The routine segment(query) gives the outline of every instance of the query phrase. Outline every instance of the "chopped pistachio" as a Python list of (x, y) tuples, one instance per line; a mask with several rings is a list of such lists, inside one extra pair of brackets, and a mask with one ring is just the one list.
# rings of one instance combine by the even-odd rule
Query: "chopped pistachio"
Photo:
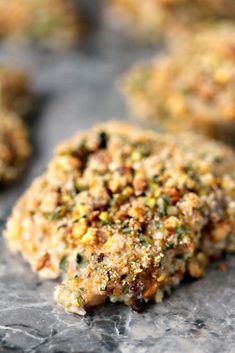
[(64, 271), (65, 273), (67, 270), (68, 263), (67, 260), (67, 256), (63, 255), (65, 256), (62, 256), (60, 260), (59, 265), (60, 270)]
[(181, 239), (187, 234), (187, 230), (186, 227), (182, 226), (178, 226), (177, 228), (176, 226), (175, 233), (178, 235), (179, 239)]

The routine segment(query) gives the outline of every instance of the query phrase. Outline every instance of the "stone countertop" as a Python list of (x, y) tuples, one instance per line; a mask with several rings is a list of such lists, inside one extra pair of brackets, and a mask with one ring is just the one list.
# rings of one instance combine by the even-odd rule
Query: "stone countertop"
[[(144, 313), (138, 314), (121, 304), (108, 304), (97, 308), (91, 313), (84, 317), (66, 314), (63, 309), (53, 302), (53, 290), (55, 283), (51, 281), (41, 281), (30, 269), (19, 256), (11, 256), (0, 238), (0, 353), (4, 352), (103, 353), (214, 353), (235, 353), (235, 256), (227, 259), (228, 272), (220, 272), (215, 264), (210, 267), (205, 278), (191, 283), (185, 282), (168, 298), (161, 304), (149, 306)], [(128, 43), (119, 36), (100, 30), (78, 51), (60, 55), (36, 50), (21, 50), (8, 46), (0, 48), (0, 59), (26, 68), (32, 74), (32, 83), (36, 92), (44, 97), (40, 114), (31, 121), (32, 140), (34, 145), (34, 154), (22, 179), (14, 185), (0, 191), (0, 217), (4, 226), (4, 221), (15, 201), (36, 176), (40, 174), (52, 156), (52, 150), (56, 143), (73, 134), (75, 130), (88, 127), (95, 122), (109, 119), (110, 117), (121, 118), (125, 117), (125, 106), (114, 85), (115, 78), (137, 59), (150, 58), (152, 54), (152, 49), (141, 49), (136, 45)]]

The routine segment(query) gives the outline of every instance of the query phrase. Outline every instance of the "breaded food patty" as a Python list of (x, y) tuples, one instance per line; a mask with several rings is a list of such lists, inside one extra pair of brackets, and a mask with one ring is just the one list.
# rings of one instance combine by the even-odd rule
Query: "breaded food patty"
[(37, 179), (17, 203), (9, 220), (4, 234), (6, 242), (12, 251), (19, 252), (42, 277), (54, 278), (64, 271), (65, 279), (56, 289), (54, 298), (68, 310), (82, 315), (88, 307), (102, 303), (108, 298), (113, 302), (122, 301), (139, 311), (145, 303), (151, 300), (161, 301), (163, 295), (180, 282), (186, 272), (197, 278), (202, 276), (211, 257), (218, 257), (225, 251), (235, 251), (234, 221), (235, 213), (235, 185), (234, 168), (235, 156), (233, 151), (224, 145), (188, 135), (181, 138), (181, 145), (177, 144), (173, 137), (136, 129), (123, 123), (110, 122), (96, 127), (91, 130), (80, 133), (59, 146), (45, 173)]
[(75, 43), (80, 34), (80, 20), (73, 0), (12, 0), (8, 1), (4, 0), (0, 0), (0, 37), (11, 37), (22, 38), (25, 40), (32, 40), (41, 41), (50, 45), (66, 46)]
[(182, 44), (174, 43), (170, 53), (155, 59), (152, 63), (135, 66), (123, 80), (124, 91), (133, 113), (136, 117), (153, 122), (166, 129), (175, 132), (191, 129), (228, 142), (234, 142), (235, 133), (235, 25), (217, 25), (208, 27), (187, 38)]
[(29, 80), (26, 74), (19, 70), (8, 67), (4, 65), (0, 65), (0, 106), (8, 110), (14, 111), (23, 116), (28, 115), (34, 108), (34, 98), (30, 88)]
[(176, 30), (179, 33), (183, 33), (200, 27), (199, 23), (202, 21), (211, 21), (225, 18), (234, 20), (235, 16), (235, 5), (234, 0), (142, 0), (138, 1), (134, 0), (107, 0), (108, 8), (111, 13), (112, 22), (117, 23), (121, 23), (122, 26), (128, 27), (131, 33), (139, 37), (141, 34), (147, 39), (155, 42), (159, 35), (165, 34), (171, 36), (176, 34)]
[(21, 119), (14, 113), (1, 110), (0, 113), (0, 185), (10, 182), (16, 179), (22, 171), (25, 165), (26, 160), (30, 157), (31, 149), (29, 142), (27, 129), (25, 125)]

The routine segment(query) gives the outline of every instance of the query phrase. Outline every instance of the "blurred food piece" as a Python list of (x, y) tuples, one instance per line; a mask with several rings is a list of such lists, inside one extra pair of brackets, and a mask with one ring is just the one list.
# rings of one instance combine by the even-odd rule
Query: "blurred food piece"
[(235, 177), (234, 167), (235, 157), (233, 150), (219, 143), (211, 141), (199, 136), (188, 135), (179, 139), (179, 144), (173, 135), (162, 135), (118, 122), (110, 122), (79, 133), (59, 146), (45, 173), (36, 180), (17, 203), (9, 220), (4, 235), (9, 248), (15, 252), (19, 251), (30, 264), (43, 278), (54, 278), (64, 271), (65, 279), (56, 289), (56, 300), (72, 313), (84, 314), (88, 307), (102, 303), (108, 298), (113, 302), (122, 301), (136, 310), (141, 310), (144, 304), (151, 300), (161, 301), (165, 293), (178, 284), (186, 272), (197, 278), (203, 275), (210, 258), (222, 256), (223, 251), (235, 251), (235, 207), (234, 203)]
[(225, 141), (234, 143), (235, 135), (235, 26), (231, 24), (220, 24), (203, 28), (193, 35), (186, 36), (182, 41), (173, 41), (169, 53), (158, 57), (150, 64), (137, 65), (123, 78), (122, 85), (133, 114), (144, 121), (148, 121), (174, 133), (191, 129)]
[(38, 41), (47, 46), (58, 47), (65, 47), (76, 44), (77, 40), (81, 33), (81, 21), (74, 2), (73, 0), (4, 0), (0, 0), (0, 37), (5, 38), (12, 38), (25, 41)]
[(20, 119), (16, 113), (5, 110), (1, 106), (0, 113), (0, 185), (11, 182), (17, 178), (25, 167), (26, 160), (28, 159), (31, 153), (31, 149), (30, 144), (28, 138), (28, 132), (24, 122)]
[(173, 37), (180, 33), (195, 30), (195, 28), (200, 28), (200, 21), (211, 21), (225, 19), (235, 19), (235, 4), (234, 0), (106, 0), (108, 7), (108, 17), (114, 26), (122, 28), (128, 29), (130, 33), (137, 37), (145, 38), (149, 41), (153, 42), (159, 39), (159, 35), (166, 34)]
[(29, 80), (26, 74), (18, 69), (14, 69), (3, 64), (0, 64), (0, 107), (4, 107), (5, 109), (13, 111), (17, 113), (21, 116), (28, 116), (32, 111), (36, 110), (34, 106), (36, 102), (35, 98), (31, 90)]

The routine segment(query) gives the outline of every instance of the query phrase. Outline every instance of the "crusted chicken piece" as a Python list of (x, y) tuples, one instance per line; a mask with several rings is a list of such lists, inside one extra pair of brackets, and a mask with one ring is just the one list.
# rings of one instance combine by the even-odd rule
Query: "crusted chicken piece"
[(123, 27), (128, 28), (131, 33), (139, 38), (141, 34), (146, 40), (155, 41), (163, 34), (171, 37), (177, 34), (183, 34), (191, 31), (200, 28), (202, 21), (212, 21), (226, 19), (235, 19), (235, 5), (233, 0), (142, 0), (138, 1), (134, 0), (107, 0), (109, 17), (116, 26), (121, 25)]
[(14, 69), (0, 64), (0, 106), (12, 111), (14, 111), (23, 116), (27, 115), (33, 111), (35, 99), (31, 91), (28, 78), (26, 74), (19, 70)]
[(222, 24), (208, 27), (203, 29), (192, 36), (187, 37), (183, 43), (177, 45), (173, 44), (170, 53), (156, 59), (151, 63), (137, 66), (130, 71), (123, 80), (123, 87), (132, 111), (136, 117), (156, 123), (161, 127), (172, 132), (184, 131), (191, 129), (228, 142), (234, 142), (235, 133), (235, 26)]
[(29, 156), (31, 152), (31, 148), (28, 139), (28, 133), (25, 125), (21, 119), (14, 113), (1, 110), (0, 115), (0, 184), (7, 183), (12, 181), (16, 179), (22, 171)]
[(62, 47), (76, 43), (77, 39), (80, 35), (81, 29), (81, 23), (76, 8), (75, 3), (71, 0), (12, 0), (8, 1), (4, 0), (0, 0), (0, 36), (3, 37), (23, 38), (25, 40), (34, 40), (43, 42), (53, 46), (62, 46)]
[(68, 310), (82, 315), (88, 307), (102, 303), (108, 298), (113, 302), (122, 301), (139, 311), (146, 302), (154, 299), (159, 302), (165, 293), (178, 284), (187, 271), (195, 278), (202, 276), (211, 257), (219, 256), (225, 251), (235, 251), (234, 219), (235, 213), (235, 202), (234, 152), (221, 144), (206, 140), (202, 137), (182, 136), (180, 145), (170, 136), (139, 130), (123, 123), (110, 122), (76, 135), (59, 146), (45, 173), (36, 180), (17, 203), (8, 221), (4, 235), (9, 248), (13, 251), (19, 251), (41, 277), (54, 278), (64, 271), (65, 279), (56, 289), (54, 298)]

